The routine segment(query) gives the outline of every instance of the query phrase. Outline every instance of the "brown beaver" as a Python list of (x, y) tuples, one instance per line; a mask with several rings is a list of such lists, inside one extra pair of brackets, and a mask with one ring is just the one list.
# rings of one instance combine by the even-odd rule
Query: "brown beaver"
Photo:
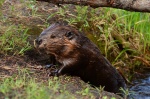
[(40, 50), (45, 51), (47, 54), (54, 55), (57, 61), (61, 63), (62, 67), (58, 70), (57, 75), (70, 74), (68, 75), (78, 76), (86, 82), (90, 82), (92, 85), (97, 86), (105, 86), (104, 90), (115, 93), (119, 92), (119, 87), (125, 88), (126, 85), (124, 80), (120, 74), (118, 72), (110, 63), (101, 53), (97, 46), (93, 43), (85, 36), (79, 31), (72, 27), (68, 25), (66, 25), (59, 23), (55, 23), (41, 33), (40, 35), (35, 41), (36, 48)]

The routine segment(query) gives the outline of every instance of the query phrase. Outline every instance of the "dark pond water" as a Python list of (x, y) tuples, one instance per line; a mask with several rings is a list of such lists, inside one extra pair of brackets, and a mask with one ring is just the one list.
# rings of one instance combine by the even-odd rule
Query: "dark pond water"
[(146, 77), (138, 79), (134, 81), (133, 82), (134, 86), (131, 87), (130, 90), (135, 92), (133, 93), (135, 94), (131, 95), (132, 98), (130, 99), (150, 99), (150, 71), (149, 73), (144, 75), (146, 75)]

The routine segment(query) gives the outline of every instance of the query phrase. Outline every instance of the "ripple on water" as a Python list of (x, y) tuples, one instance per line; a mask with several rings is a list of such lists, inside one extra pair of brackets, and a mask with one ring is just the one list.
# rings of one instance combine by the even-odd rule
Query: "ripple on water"
[(146, 75), (149, 77), (143, 79), (139, 79), (133, 82), (134, 84), (135, 85), (131, 87), (130, 90), (134, 91), (134, 94), (130, 96), (133, 97), (135, 99), (150, 99), (150, 74)]

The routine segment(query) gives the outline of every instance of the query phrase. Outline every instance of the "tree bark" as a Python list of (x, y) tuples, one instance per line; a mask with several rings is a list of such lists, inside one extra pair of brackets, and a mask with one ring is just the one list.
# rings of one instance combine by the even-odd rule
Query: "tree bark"
[(39, 1), (44, 1), (57, 4), (70, 4), (81, 5), (90, 6), (94, 8), (101, 7), (110, 7), (122, 9), (130, 11), (146, 12), (150, 12), (150, 0), (36, 0)]

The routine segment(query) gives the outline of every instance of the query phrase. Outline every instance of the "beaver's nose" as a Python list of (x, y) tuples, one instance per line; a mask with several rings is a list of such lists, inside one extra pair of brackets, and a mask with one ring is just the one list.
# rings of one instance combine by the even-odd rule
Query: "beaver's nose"
[(42, 43), (42, 39), (38, 38), (34, 41), (39, 45)]

